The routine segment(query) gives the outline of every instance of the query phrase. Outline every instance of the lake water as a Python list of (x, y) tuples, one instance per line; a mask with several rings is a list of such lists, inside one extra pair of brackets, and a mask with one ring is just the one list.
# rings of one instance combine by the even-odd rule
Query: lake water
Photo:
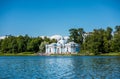
[(0, 59), (0, 79), (120, 79), (120, 56), (7, 56), (1, 56)]

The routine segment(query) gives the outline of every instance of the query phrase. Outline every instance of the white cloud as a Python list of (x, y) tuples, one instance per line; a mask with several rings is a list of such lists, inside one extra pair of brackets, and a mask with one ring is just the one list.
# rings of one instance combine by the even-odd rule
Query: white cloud
[(63, 37), (66, 41), (67, 40), (70, 38), (67, 36), (55, 35), (51, 35), (53, 36), (39, 36), (44, 39), (44, 37), (49, 37), (47, 38), (59, 40)]
[(50, 37), (50, 39), (54, 39), (59, 40), (63, 37), (60, 35), (54, 35)]
[(0, 36), (0, 39), (5, 39), (7, 37), (5, 36)]

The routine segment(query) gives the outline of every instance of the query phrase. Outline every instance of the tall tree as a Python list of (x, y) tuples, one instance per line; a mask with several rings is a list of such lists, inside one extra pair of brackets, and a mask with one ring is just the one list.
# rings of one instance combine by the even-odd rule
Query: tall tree
[(105, 31), (103, 40), (104, 42), (104, 52), (106, 53), (107, 51), (107, 53), (112, 51), (111, 47), (112, 49), (111, 45), (112, 47), (113, 42), (112, 44), (112, 28), (108, 27), (107, 27), (106, 31)]
[(114, 37), (113, 42), (114, 40), (114, 51), (119, 52), (120, 52), (120, 26), (116, 26), (115, 28)]
[(116, 26), (115, 29), (116, 34), (118, 32), (120, 32), (120, 26)]
[(2, 45), (1, 47), (2, 41), (1, 39), (0, 42), (0, 52), (1, 54)]
[(17, 53), (18, 51), (18, 47), (17, 40), (15, 39), (13, 39), (11, 43), (12, 47), (12, 49), (9, 49), (13, 52), (11, 53)]
[(23, 36), (20, 35), (17, 40), (18, 46), (18, 52), (25, 52), (26, 48), (26, 44)]
[(33, 38), (33, 40), (32, 38), (30, 42), (29, 40), (29, 43), (27, 45), (27, 50), (33, 52), (38, 52), (39, 50), (39, 40), (37, 38)]
[(49, 42), (44, 41), (40, 44), (39, 49), (39, 51), (43, 53), (44, 51), (45, 53), (45, 45), (50, 43), (47, 43)]
[(8, 42), (6, 37), (2, 42), (1, 45), (1, 51), (2, 53), (6, 53), (8, 50)]
[(78, 41), (77, 42), (78, 34), (78, 30), (74, 28), (73, 28), (69, 30), (70, 34), (69, 38), (70, 36), (70, 41), (73, 41), (77, 43)]
[(70, 41), (73, 41), (80, 44), (81, 45), (82, 45), (85, 31), (84, 32), (83, 28), (79, 28), (77, 29), (73, 28), (69, 30), (70, 34), (69, 38), (70, 36)]

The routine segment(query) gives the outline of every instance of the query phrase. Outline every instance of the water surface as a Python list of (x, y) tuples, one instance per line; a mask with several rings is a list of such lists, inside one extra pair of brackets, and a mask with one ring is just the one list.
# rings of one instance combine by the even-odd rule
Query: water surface
[(0, 79), (120, 79), (120, 57), (118, 56), (7, 56), (1, 56), (0, 59)]

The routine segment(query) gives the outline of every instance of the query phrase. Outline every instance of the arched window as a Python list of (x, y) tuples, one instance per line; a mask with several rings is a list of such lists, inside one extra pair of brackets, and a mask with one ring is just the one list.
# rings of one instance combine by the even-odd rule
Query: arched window
[(57, 53), (56, 48), (55, 46), (55, 53)]
[(67, 48), (67, 53), (68, 51), (68, 46)]
[(51, 47), (49, 51), (50, 53), (51, 51)]
[(60, 51), (58, 47), (57, 49), (57, 53), (61, 52)]

